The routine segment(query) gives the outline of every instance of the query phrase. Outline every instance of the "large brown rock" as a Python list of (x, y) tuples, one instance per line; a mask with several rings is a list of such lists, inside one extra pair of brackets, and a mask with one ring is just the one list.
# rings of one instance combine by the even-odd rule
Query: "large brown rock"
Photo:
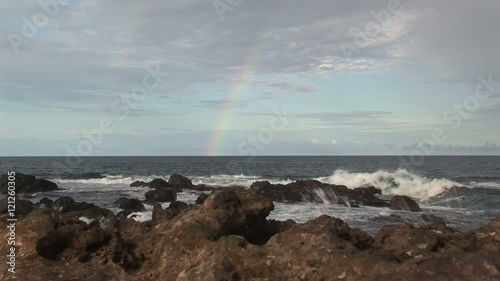
[[(403, 224), (383, 227), (374, 238), (363, 231), (350, 227), (342, 220), (324, 215), (303, 224), (298, 224), (292, 221), (282, 222), (265, 219), (274, 208), (272, 201), (265, 196), (242, 188), (233, 187), (213, 192), (202, 205), (186, 205), (177, 202), (165, 209), (156, 203), (153, 213), (153, 222), (140, 223), (130, 219), (117, 219), (108, 209), (96, 208), (66, 213), (47, 208), (37, 209), (18, 221), (16, 230), (18, 246), (17, 259), (19, 267), (15, 275), (8, 273), (5, 264), (0, 266), (0, 280), (127, 280), (134, 281), (179, 280), (360, 280), (499, 280), (500, 264), (499, 239), (500, 217), (487, 225), (468, 232), (462, 233), (438, 223), (420, 227)], [(0, 238), (6, 241), (9, 234), (6, 227), (1, 227)], [(8, 252), (7, 243), (0, 243), (0, 252)]]

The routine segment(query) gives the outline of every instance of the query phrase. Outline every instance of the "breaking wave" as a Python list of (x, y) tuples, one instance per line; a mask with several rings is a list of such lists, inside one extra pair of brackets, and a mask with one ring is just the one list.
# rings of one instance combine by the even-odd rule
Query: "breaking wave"
[(423, 177), (409, 172), (405, 169), (399, 169), (395, 171), (380, 170), (372, 173), (356, 173), (343, 170), (336, 170), (333, 175), (316, 179), (326, 183), (344, 185), (350, 188), (354, 188), (364, 186), (373, 186), (382, 190), (383, 195), (406, 195), (411, 197), (425, 200), (434, 196), (441, 194), (454, 187), (466, 187), (462, 184), (448, 179), (440, 179)]

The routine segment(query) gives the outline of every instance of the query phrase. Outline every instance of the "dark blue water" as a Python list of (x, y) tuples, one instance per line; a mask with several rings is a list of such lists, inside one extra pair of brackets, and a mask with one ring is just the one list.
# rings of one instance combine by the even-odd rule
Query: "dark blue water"
[(242, 157), (92, 157), (80, 158), (82, 163), (74, 164), (73, 158), (68, 166), (64, 157), (0, 157), (0, 172), (4, 173), (11, 170), (47, 177), (62, 177), (96, 172), (103, 174), (120, 175), (136, 175), (147, 176), (155, 174), (167, 174), (178, 173), (186, 175), (196, 175), (200, 176), (225, 174), (232, 175), (246, 174), (281, 179), (317, 178), (331, 175), (336, 170), (346, 170), (352, 172), (372, 173), (381, 170), (396, 170), (400, 168), (405, 168), (409, 171), (418, 175), (433, 178), (445, 178), (461, 182), (468, 182), (473, 181), (500, 182), (500, 156), (429, 156), (419, 165), (412, 165), (407, 157), (387, 156), (327, 156), (323, 157), (313, 156), (263, 156), (254, 158)]

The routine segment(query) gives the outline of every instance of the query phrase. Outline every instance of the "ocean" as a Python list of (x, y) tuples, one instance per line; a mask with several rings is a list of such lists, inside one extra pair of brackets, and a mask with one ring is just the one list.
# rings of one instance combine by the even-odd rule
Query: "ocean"
[[(385, 156), (262, 156), (253, 158), (243, 157), (89, 157), (71, 160), (68, 165), (66, 157), (0, 157), (0, 172), (4, 174), (9, 171), (33, 175), (56, 182), (62, 190), (35, 194), (30, 200), (36, 202), (43, 197), (54, 199), (61, 196), (72, 196), (75, 200), (89, 202), (119, 212), (113, 202), (121, 197), (144, 199), (144, 194), (149, 188), (128, 186), (136, 180), (149, 181), (155, 178), (168, 179), (171, 174), (177, 173), (188, 177), (196, 184), (217, 185), (221, 186), (234, 185), (249, 187), (253, 182), (266, 180), (272, 183), (287, 183), (301, 179), (315, 179), (328, 183), (345, 185), (350, 188), (371, 185), (381, 189), (384, 197), (388, 198), (392, 195), (407, 195), (418, 201), (424, 213), (444, 217), (449, 226), (462, 230), (467, 230), (487, 223), (496, 216), (500, 215), (500, 156), (428, 156), (413, 164), (408, 157)], [(391, 210), (387, 208), (365, 207), (351, 208), (333, 204), (326, 200), (322, 203), (275, 203), (275, 209), (269, 218), (281, 220), (292, 219), (298, 222), (303, 222), (324, 214), (344, 219), (350, 225), (374, 234), (382, 225), (404, 221), (416, 224), (424, 223), (419, 213)], [(178, 194), (178, 200), (193, 204), (201, 192), (195, 191), (186, 191)], [(146, 205), (146, 212), (133, 214), (136, 220), (143, 221), (151, 219), (153, 205)]]

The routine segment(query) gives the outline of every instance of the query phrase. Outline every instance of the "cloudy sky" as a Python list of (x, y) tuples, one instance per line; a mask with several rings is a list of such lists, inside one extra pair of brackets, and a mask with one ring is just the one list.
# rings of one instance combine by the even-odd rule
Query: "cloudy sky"
[(54, 0), (30, 1), (0, 2), (1, 35), (0, 47), (0, 155), (126, 155), (292, 155), (413, 154), (500, 154), (500, 31), (500, 1), (433, 0), (312, 1), (294, 0), (252, 1), (248, 0)]

